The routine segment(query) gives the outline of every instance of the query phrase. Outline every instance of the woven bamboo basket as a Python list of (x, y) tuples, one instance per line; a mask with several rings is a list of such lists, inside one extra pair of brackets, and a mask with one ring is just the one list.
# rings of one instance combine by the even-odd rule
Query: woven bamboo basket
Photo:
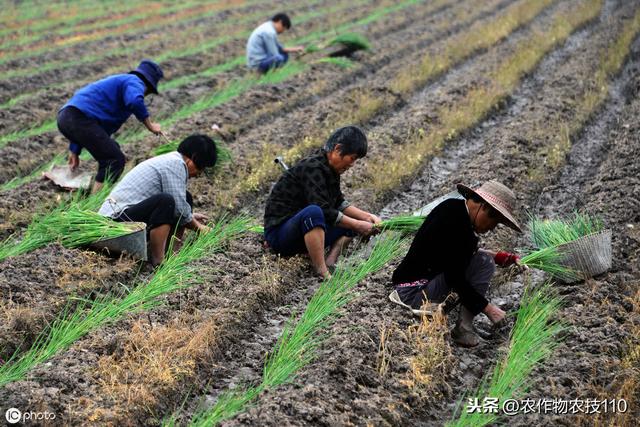
[(563, 254), (563, 265), (571, 269), (576, 272), (578, 277), (560, 277), (561, 280), (568, 282), (590, 278), (608, 271), (611, 267), (612, 263), (612, 231), (609, 229), (593, 233), (568, 243), (560, 245), (558, 247), (559, 252)]

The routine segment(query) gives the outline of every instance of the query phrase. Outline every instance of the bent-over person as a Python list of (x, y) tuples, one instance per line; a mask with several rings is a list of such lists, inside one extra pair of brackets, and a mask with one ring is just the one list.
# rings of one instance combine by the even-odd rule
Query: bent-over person
[(164, 74), (158, 64), (150, 60), (143, 60), (136, 69), (127, 74), (112, 75), (79, 89), (58, 113), (57, 124), (60, 131), (69, 141), (69, 167), (73, 172), (79, 165), (79, 156), (82, 150), (86, 148), (98, 164), (98, 170), (95, 177), (94, 192), (101, 188), (105, 179), (115, 182), (120, 176), (124, 169), (126, 159), (118, 143), (112, 136), (128, 119), (133, 114), (151, 133), (161, 134), (161, 125), (152, 121), (144, 101), (146, 95), (158, 93), (158, 83)]
[(215, 165), (217, 158), (216, 145), (212, 139), (204, 135), (191, 135), (181, 142), (176, 151), (151, 158), (139, 164), (126, 174), (113, 190), (98, 212), (119, 221), (137, 221), (146, 223), (150, 242), (151, 262), (154, 266), (160, 264), (164, 258), (171, 233), (175, 231), (176, 238), (180, 241), (185, 228), (205, 233), (209, 228), (202, 223), (207, 219), (205, 215), (192, 212), (192, 196), (187, 190), (188, 179), (197, 176), (207, 169)]
[(451, 334), (454, 341), (461, 345), (470, 347), (479, 344), (479, 339), (473, 328), (473, 318), (482, 312), (495, 324), (503, 321), (505, 312), (487, 300), (486, 296), (496, 265), (507, 266), (519, 262), (518, 256), (507, 252), (493, 252), (478, 248), (479, 234), (487, 233), (501, 223), (521, 233), (520, 227), (514, 217), (513, 210), (516, 198), (513, 192), (501, 183), (491, 180), (474, 190), (462, 184), (456, 186), (465, 199), (449, 199), (442, 202), (431, 211), (418, 231), (406, 256), (394, 272), (392, 279), (395, 289), (390, 296), (391, 301), (408, 306), (419, 313), (424, 303), (441, 304), (453, 290), (457, 293), (462, 304), (456, 325)]
[[(345, 200), (340, 188), (340, 175), (347, 171), (357, 160), (366, 156), (368, 146), (367, 139), (362, 130), (354, 126), (347, 126), (337, 130), (330, 136), (321, 150), (313, 155), (302, 160), (283, 173), (273, 188), (266, 203), (264, 219), (265, 239), (275, 252), (285, 256), (308, 253), (315, 270), (323, 277), (330, 276), (329, 270), (336, 262), (342, 250), (356, 234), (369, 235), (374, 231), (373, 225), (380, 222), (380, 218), (373, 214), (357, 208)], [(330, 248), (328, 255), (325, 260), (325, 248)]]
[(265, 73), (271, 69), (282, 66), (288, 62), (290, 53), (303, 51), (303, 46), (288, 47), (290, 48), (283, 47), (278, 40), (278, 35), (291, 28), (291, 21), (288, 15), (282, 13), (278, 13), (269, 20), (265, 22), (256, 28), (251, 34), (247, 42), (246, 48), (247, 66), (251, 69), (255, 69), (261, 73)]

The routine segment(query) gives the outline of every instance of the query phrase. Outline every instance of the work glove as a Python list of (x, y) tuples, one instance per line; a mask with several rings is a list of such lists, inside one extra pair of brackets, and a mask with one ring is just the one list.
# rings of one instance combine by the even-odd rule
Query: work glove
[(514, 264), (518, 262), (520, 258), (517, 254), (511, 253), (504, 251), (500, 251), (495, 254), (494, 260), (496, 264), (502, 267), (506, 267)]

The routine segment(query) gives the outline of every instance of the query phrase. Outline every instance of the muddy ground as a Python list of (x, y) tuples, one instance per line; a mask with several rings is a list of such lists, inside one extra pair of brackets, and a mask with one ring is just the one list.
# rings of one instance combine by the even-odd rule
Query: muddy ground
[[(499, 109), (429, 160), (415, 180), (379, 198), (357, 177), (367, 159), (342, 179), (349, 199), (386, 217), (414, 210), (463, 182), (474, 185), (494, 177), (516, 190), (522, 220), (526, 211), (552, 216), (582, 208), (600, 215), (613, 232), (614, 264), (611, 272), (586, 282), (554, 286), (566, 301), (559, 316), (568, 327), (556, 352), (534, 371), (526, 397), (578, 398), (613, 397), (624, 378), (638, 373), (620, 365), (628, 346), (639, 344), (632, 332), (640, 319), (630, 300), (638, 289), (640, 244), (638, 202), (634, 195), (640, 193), (636, 158), (640, 151), (638, 134), (640, 47), (637, 41), (622, 73), (613, 78), (606, 103), (574, 138), (565, 164), (534, 175), (554, 125), (573, 119), (572, 106), (589, 85), (589, 78), (600, 62), (599, 50), (608, 45), (640, 5), (636, 2), (607, 0), (599, 18), (577, 32), (546, 57)], [(248, 236), (229, 244), (223, 252), (198, 263), (204, 283), (166, 297), (162, 307), (103, 328), (32, 371), (27, 378), (0, 389), (0, 405), (55, 411), (64, 424), (154, 425), (183, 405), (179, 421), (186, 421), (197, 408), (211, 404), (227, 387), (260, 380), (265, 353), (272, 348), (287, 318), (303, 309), (320, 282), (312, 276), (304, 259), (280, 260), (262, 250), (259, 236)], [(228, 143), (239, 162), (220, 179), (219, 191), (227, 190), (249, 159), (264, 143), (276, 142), (283, 149), (291, 147), (333, 116), (358, 103), (353, 94), (363, 90), (383, 98), (385, 107), (361, 123), (373, 137), (370, 158), (380, 158), (405, 140), (410, 130), (429, 127), (439, 106), (454, 104), (471, 88), (481, 84), (486, 73), (534, 31), (544, 31), (552, 14), (575, 6), (576, 2), (557, 2), (492, 48), (478, 53), (412, 93), (398, 97), (387, 84), (400, 70), (438, 48), (475, 21), (490, 21), (514, 1), (487, 1), (477, 8), (464, 1), (443, 2), (435, 6), (420, 5), (369, 26), (376, 50), (356, 57), (359, 66), (348, 71), (315, 66), (287, 83), (257, 88), (222, 107), (198, 114), (173, 129), (176, 134), (207, 128), (214, 122), (235, 128)], [(440, 425), (452, 418), (457, 403), (494, 365), (508, 341), (509, 327), (494, 332), (482, 315), (475, 322), (484, 340), (471, 350), (450, 346), (451, 355), (428, 384), (411, 385), (410, 362), (417, 349), (407, 332), (417, 321), (387, 301), (392, 264), (359, 284), (357, 298), (346, 307), (316, 359), (290, 384), (265, 393), (257, 404), (224, 425)], [(99, 255), (52, 247), (0, 264), (1, 306), (8, 319), (0, 329), (1, 359), (22, 343), (27, 345), (73, 294), (89, 297), (148, 277), (128, 260), (109, 260)], [(0, 207), (4, 235), (22, 227), (30, 218), (14, 212), (51, 198), (51, 186), (36, 181), (4, 194)], [(517, 309), (526, 278), (503, 271), (496, 279), (490, 297), (507, 311)], [(527, 415), (508, 419), (514, 425), (593, 425), (596, 419)], [(527, 247), (527, 238), (502, 229), (484, 239), (486, 247), (512, 249)], [(259, 218), (270, 182), (263, 182), (259, 192), (242, 195), (234, 207)], [(202, 180), (195, 180), (198, 210), (218, 212), (216, 189)], [(163, 357), (173, 359), (171, 381), (145, 376), (145, 364)], [(125, 148), (132, 159), (144, 158), (157, 140), (148, 137)], [(40, 159), (47, 159), (42, 141), (33, 140), (31, 154)], [(384, 353), (390, 364), (380, 369), (381, 336), (385, 337)], [(176, 105), (164, 98), (158, 104), (167, 109)], [(188, 90), (204, 91), (210, 80)], [(537, 284), (543, 279), (536, 273), (531, 279)], [(637, 404), (630, 414), (639, 415)]]
[[(382, 209), (386, 215), (417, 209), (426, 202), (450, 190), (456, 182), (480, 183), (489, 174), (509, 183), (518, 193), (524, 207), (546, 206), (535, 212), (553, 215), (582, 207), (602, 215), (614, 232), (614, 267), (610, 273), (587, 282), (557, 286), (559, 293), (565, 297), (565, 305), (559, 317), (569, 324), (562, 344), (550, 359), (536, 370), (527, 397), (595, 398), (596, 389), (611, 398), (615, 396), (615, 380), (620, 380), (620, 361), (633, 337), (627, 328), (639, 320), (629, 300), (638, 289), (638, 249), (636, 199), (627, 196), (638, 191), (637, 179), (620, 179), (635, 168), (627, 159), (640, 149), (630, 121), (637, 110), (637, 63), (632, 61), (611, 87), (611, 99), (586, 130), (576, 139), (565, 168), (543, 183), (532, 182), (513, 172), (514, 166), (522, 164), (523, 170), (537, 160), (531, 156), (515, 157), (521, 136), (527, 134), (523, 126), (538, 126), (560, 110), (565, 99), (571, 99), (585, 62), (586, 53), (604, 34), (603, 27), (592, 26), (573, 36), (564, 47), (545, 59), (536, 74), (528, 78), (511, 100), (506, 112), (492, 117), (440, 156), (431, 160), (430, 165), (408, 190)], [(362, 285), (359, 299), (346, 310), (349, 321), (340, 325), (317, 362), (297, 379), (294, 384), (271, 393), (259, 405), (229, 424), (252, 424), (259, 420), (274, 420), (273, 424), (301, 425), (305, 422), (324, 425), (347, 424), (397, 424), (441, 425), (451, 417), (456, 405), (463, 395), (478, 384), (482, 375), (490, 369), (506, 343), (504, 331), (491, 335), (486, 319), (478, 319), (476, 325), (488, 338), (477, 348), (469, 350), (452, 347), (454, 360), (448, 368), (446, 382), (423, 396), (403, 385), (408, 369), (406, 361), (411, 351), (401, 332), (386, 344), (394, 358), (385, 376), (378, 375), (377, 359), (381, 328), (405, 330), (409, 323), (386, 301), (390, 268), (387, 273)], [(508, 419), (509, 424), (524, 425), (592, 425), (593, 418), (531, 416)], [(505, 283), (493, 292), (493, 297), (503, 308), (514, 310), (524, 287), (520, 278)], [(525, 245), (525, 239), (516, 240), (505, 233), (499, 233), (486, 244)], [(538, 201), (541, 191), (553, 185), (561, 189), (545, 200)], [(572, 202), (575, 194), (580, 196), (580, 203)], [(639, 412), (635, 406), (631, 419)], [(376, 320), (368, 313), (378, 313)]]
[[(249, 131), (253, 129), (264, 130), (261, 135), (249, 134), (244, 138), (235, 139), (229, 143), (235, 158), (239, 159), (240, 167), (254, 144), (268, 143), (272, 137), (268, 132), (277, 127), (269, 126), (279, 116), (286, 116), (289, 110), (280, 111), (280, 106), (294, 93), (298, 94), (299, 110), (305, 112), (304, 106), (310, 102), (314, 104), (327, 97), (326, 95), (350, 82), (355, 71), (349, 73), (323, 94), (316, 91), (318, 82), (332, 82), (339, 71), (336, 67), (314, 66), (299, 78), (271, 87), (258, 87), (222, 106), (196, 115), (175, 125), (169, 132), (175, 138), (194, 132), (210, 132), (210, 126), (215, 123), (222, 125), (224, 129), (232, 127), (232, 133)], [(445, 29), (457, 25), (448, 21), (455, 16), (448, 12), (454, 4), (458, 13), (469, 8), (461, 2), (448, 0), (425, 5), (410, 15), (403, 11), (389, 15), (386, 19), (368, 24), (367, 29), (375, 36), (382, 36), (372, 55), (366, 56), (367, 62), (357, 69), (375, 70), (381, 66), (380, 60), (387, 62), (391, 59), (401, 57), (403, 50), (396, 52), (401, 40), (419, 35), (418, 41), (434, 39), (431, 30), (422, 35), (421, 19), (427, 17), (440, 25), (433, 30), (438, 38), (447, 34)], [(18, 141), (0, 149), (3, 167), (0, 176), (5, 181), (16, 175), (24, 175), (50, 159), (56, 154), (65, 150), (66, 142), (59, 135), (48, 134), (30, 139), (25, 144)], [(190, 100), (198, 99), (216, 85), (216, 79), (201, 79), (187, 88), (170, 90), (160, 98), (152, 100), (152, 110), (173, 111)], [(164, 142), (158, 138), (148, 134), (139, 142), (122, 147), (133, 163), (146, 158), (151, 148)], [(46, 198), (51, 190), (33, 182), (11, 192), (22, 194), (26, 201), (34, 196)], [(4, 202), (0, 206), (0, 212), (13, 209)], [(479, 10), (491, 10), (496, 0)], [(228, 80), (244, 70), (229, 72)], [(409, 43), (404, 49), (416, 49), (415, 43)], [(128, 123), (122, 131), (135, 127), (135, 123)], [(365, 80), (369, 72), (355, 74)], [(86, 168), (94, 168), (93, 164), (87, 162)], [(272, 111), (264, 110), (266, 104)]]

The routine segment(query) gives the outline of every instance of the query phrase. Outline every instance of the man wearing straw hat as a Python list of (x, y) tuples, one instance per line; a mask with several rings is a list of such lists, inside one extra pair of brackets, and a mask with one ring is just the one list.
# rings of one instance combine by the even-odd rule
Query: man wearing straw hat
[(473, 318), (482, 311), (494, 324), (502, 323), (506, 313), (485, 298), (490, 281), (495, 272), (495, 265), (506, 266), (519, 263), (519, 256), (506, 252), (493, 252), (478, 248), (478, 235), (491, 231), (501, 223), (520, 233), (520, 228), (514, 217), (513, 210), (516, 198), (513, 192), (501, 183), (491, 180), (474, 190), (460, 183), (456, 187), (464, 199), (453, 198), (445, 200), (432, 210), (418, 231), (406, 256), (394, 272), (392, 280), (395, 288), (389, 299), (399, 304), (408, 306), (416, 313), (426, 303), (432, 303), (431, 309), (436, 309), (454, 290), (458, 295), (462, 306), (456, 325), (451, 334), (453, 340), (462, 346), (471, 347), (480, 343), (473, 327)]

